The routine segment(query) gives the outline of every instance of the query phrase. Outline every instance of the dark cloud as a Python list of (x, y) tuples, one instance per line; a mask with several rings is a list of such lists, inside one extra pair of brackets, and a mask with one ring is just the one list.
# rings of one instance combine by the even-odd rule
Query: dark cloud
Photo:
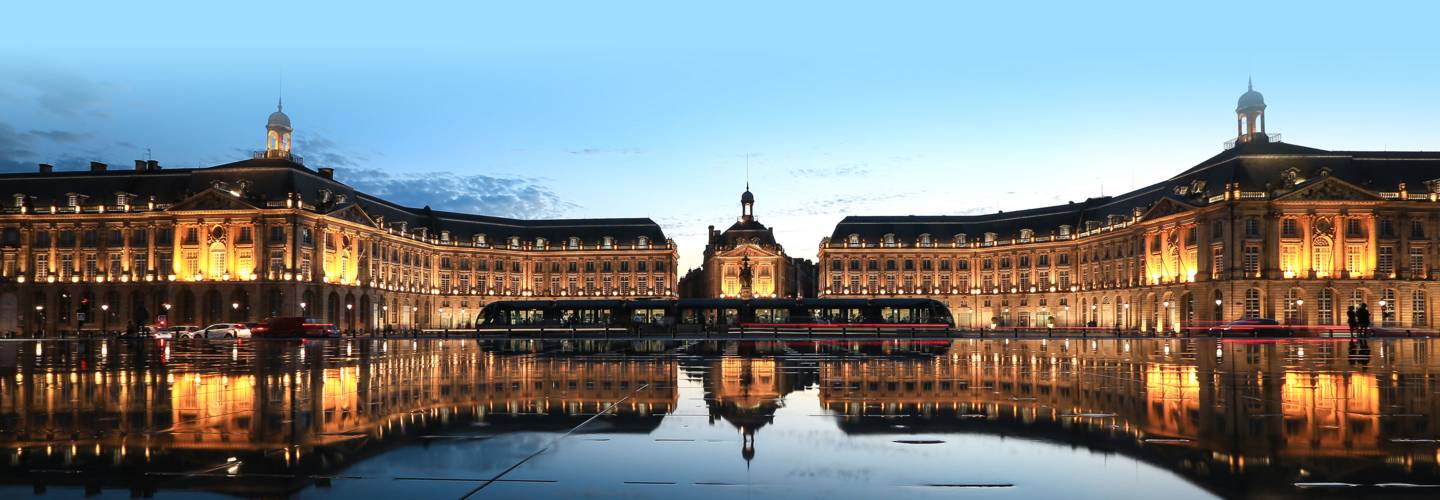
[(567, 150), (568, 154), (577, 155), (636, 155), (644, 152), (636, 148), (620, 148), (616, 149), (596, 148), (585, 148), (581, 149), (575, 149)]
[(34, 90), (36, 104), (43, 110), (63, 117), (108, 117), (108, 102), (104, 96), (107, 92), (106, 85), (90, 80), (79, 75), (49, 68), (17, 68), (15, 81)]
[(370, 155), (346, 150), (335, 141), (319, 132), (299, 132), (295, 140), (295, 150), (306, 160), (307, 164), (329, 167), (358, 167), (369, 162)]
[(32, 137), (27, 134), (16, 131), (13, 127), (6, 123), (0, 122), (0, 170), (9, 171), (15, 171), (23, 169), (32, 164), (36, 154), (31, 148)]
[(438, 210), (527, 219), (559, 217), (577, 206), (562, 200), (553, 192), (534, 179), (493, 177), (484, 175), (463, 175), (443, 172), (392, 174), (377, 169), (359, 168), (336, 170), (337, 178), (363, 192), (403, 205), (416, 207), (429, 206)]
[(71, 144), (87, 141), (94, 137), (92, 133), (73, 132), (58, 130), (30, 130), (27, 134), (34, 137), (58, 143)]

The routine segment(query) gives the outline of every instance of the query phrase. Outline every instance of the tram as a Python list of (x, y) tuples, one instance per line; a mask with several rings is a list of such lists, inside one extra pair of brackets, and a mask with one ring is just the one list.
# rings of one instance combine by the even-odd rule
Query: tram
[(951, 313), (944, 303), (929, 299), (685, 299), (583, 300), (527, 300), (494, 302), (483, 306), (476, 328), (482, 333), (536, 334), (548, 333), (630, 333), (639, 334), (710, 333), (839, 334), (861, 333), (880, 334), (913, 333), (917, 331), (945, 332), (955, 327)]

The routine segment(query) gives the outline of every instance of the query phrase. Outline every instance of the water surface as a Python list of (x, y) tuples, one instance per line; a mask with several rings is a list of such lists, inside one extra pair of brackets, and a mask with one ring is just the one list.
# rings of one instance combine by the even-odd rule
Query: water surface
[(1440, 494), (1436, 421), (1440, 343), (1422, 340), (1352, 341), (1234, 341), (1163, 339), (802, 342), (758, 341), (507, 341), (394, 340), (262, 341), (0, 341), (0, 497), (45, 495), (334, 497), (407, 496), (414, 498), (624, 496), (665, 498), (918, 496), (1000, 498), (1178, 498), (1428, 495)]

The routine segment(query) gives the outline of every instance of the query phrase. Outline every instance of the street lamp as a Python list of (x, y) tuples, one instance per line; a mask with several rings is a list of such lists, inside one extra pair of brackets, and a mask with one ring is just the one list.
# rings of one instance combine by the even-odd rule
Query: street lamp
[(107, 333), (108, 312), (109, 308), (109, 304), (103, 304), (99, 307), (102, 309), (102, 335)]
[(1167, 300), (1162, 302), (1164, 315), (1159, 326), (1163, 329), (1164, 325), (1170, 321), (1168, 310), (1171, 304), (1170, 301)]

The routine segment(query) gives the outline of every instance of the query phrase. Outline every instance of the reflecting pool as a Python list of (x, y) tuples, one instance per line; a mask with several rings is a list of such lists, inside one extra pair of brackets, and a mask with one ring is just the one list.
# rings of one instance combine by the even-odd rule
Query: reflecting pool
[(918, 496), (1139, 498), (1431, 496), (1440, 494), (1440, 421), (1440, 342), (1421, 340), (1218, 341), (1213, 339), (844, 341), (360, 340), (319, 341), (0, 341), (0, 496), (251, 496), (436, 498), (614, 496), (669, 498)]

